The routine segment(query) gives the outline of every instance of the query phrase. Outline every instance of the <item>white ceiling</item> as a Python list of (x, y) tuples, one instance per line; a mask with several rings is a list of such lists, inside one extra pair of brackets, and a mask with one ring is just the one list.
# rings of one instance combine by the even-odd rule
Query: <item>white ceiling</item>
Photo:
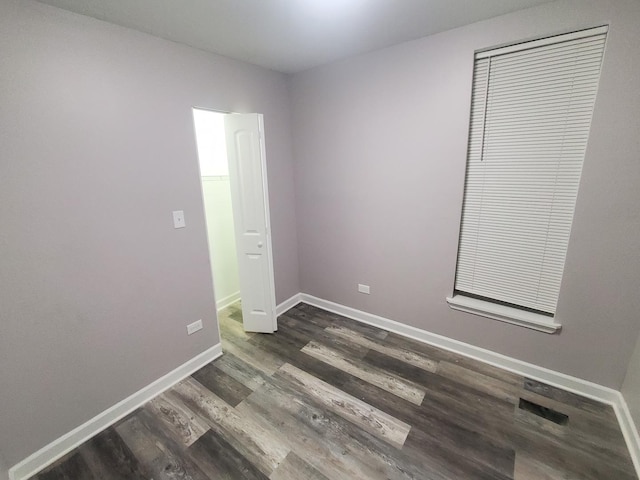
[(354, 55), (382, 48), (503, 14), (545, 3), (552, 0), (39, 0), (42, 2), (195, 47), (282, 72), (293, 73)]

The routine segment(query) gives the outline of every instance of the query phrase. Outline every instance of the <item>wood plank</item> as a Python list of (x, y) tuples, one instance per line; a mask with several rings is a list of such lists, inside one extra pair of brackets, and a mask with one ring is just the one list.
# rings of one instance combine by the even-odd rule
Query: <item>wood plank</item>
[[(135, 454), (141, 463), (150, 474), (149, 478), (157, 480), (176, 480), (180, 479), (199, 480), (211, 480), (184, 454), (184, 450), (180, 444), (172, 439), (164, 423), (144, 408), (124, 424), (118, 426), (117, 430), (127, 444)], [(144, 478), (135, 476), (130, 477), (125, 476), (116, 478)]]
[(218, 319), (221, 332), (223, 332), (227, 338), (233, 338), (245, 341), (252, 337), (256, 333), (245, 332), (241, 319), (242, 317), (240, 315), (240, 321), (237, 320), (237, 316), (235, 319), (227, 315), (219, 315)]
[(368, 352), (368, 348), (362, 346), (348, 340), (330, 334), (325, 329), (308, 322), (304, 322), (288, 316), (284, 315), (280, 317), (278, 334), (283, 334), (287, 336), (297, 336), (304, 340), (304, 345), (313, 340), (331, 347), (352, 357), (361, 358)]
[(93, 475), (97, 478), (107, 480), (114, 480), (125, 478), (147, 479), (151, 480), (153, 477), (152, 473), (143, 465), (113, 428), (108, 428), (81, 446), (79, 451)]
[(377, 368), (355, 360), (342, 355), (337, 351), (313, 341), (302, 349), (303, 352), (315, 358), (342, 370), (356, 377), (371, 383), (413, 403), (420, 405), (425, 395), (424, 389), (414, 383)]
[(307, 304), (302, 303), (285, 313), (293, 317), (313, 323), (324, 328), (333, 325), (341, 325), (345, 327), (358, 332), (372, 339), (385, 339), (389, 332), (373, 326), (347, 318), (335, 313), (329, 312)]
[(187, 452), (191, 459), (213, 480), (233, 480), (237, 479), (250, 480), (265, 480), (268, 478), (246, 458), (220, 435), (214, 431), (209, 430), (192, 445)]
[(216, 367), (252, 391), (255, 390), (261, 386), (267, 381), (268, 377), (264, 372), (257, 369), (237, 357), (228, 351), (223, 356), (215, 360), (214, 363)]
[(382, 368), (403, 378), (410, 379), (425, 389), (425, 397), (422, 403), (422, 408), (446, 413), (450, 412), (452, 418), (458, 420), (464, 418), (466, 422), (471, 419), (474, 425), (489, 429), (493, 436), (496, 432), (490, 428), (494, 425), (502, 425), (507, 421), (512, 424), (514, 404), (498, 399), (494, 396), (477, 390), (465, 384), (449, 378), (432, 373), (371, 350), (363, 359), (369, 364)]
[(33, 480), (93, 480), (97, 478), (91, 472), (87, 464), (84, 459), (78, 451), (74, 450), (71, 455), (67, 455), (60, 461), (48, 467), (37, 475)]
[(578, 478), (585, 480), (596, 480), (607, 479), (626, 480), (637, 479), (635, 472), (631, 464), (624, 464), (612, 459), (604, 460), (600, 457), (584, 451), (572, 444), (571, 438), (561, 439), (532, 429), (529, 425), (516, 422), (512, 439), (512, 443), (516, 452), (526, 451), (535, 458), (540, 460), (562, 472), (570, 472)]
[(516, 454), (514, 474), (514, 480), (529, 480), (533, 479), (540, 480), (582, 480), (582, 478), (567, 471), (561, 471), (543, 461), (534, 458), (525, 451), (518, 451)]
[(568, 415), (569, 419), (568, 424), (563, 426), (566, 434), (572, 436), (572, 441), (580, 447), (588, 451), (592, 450), (597, 454), (601, 454), (608, 458), (617, 458), (626, 460), (629, 454), (624, 437), (618, 425), (612, 422), (607, 415), (594, 414), (572, 405), (563, 403), (527, 390), (523, 390), (519, 393), (521, 398), (562, 413)]
[(415, 463), (428, 467), (437, 469), (446, 479), (503, 480), (512, 480), (513, 463), (511, 467), (511, 471), (508, 475), (498, 472), (494, 469), (478, 463), (464, 456), (464, 453), (445, 448), (431, 436), (420, 430), (413, 428), (403, 450), (410, 455)]
[(241, 416), (229, 405), (192, 378), (187, 378), (175, 386), (173, 390), (188, 407), (207, 420), (212, 430), (222, 437), (266, 475), (270, 475), (284, 459), (290, 450), (280, 438), (277, 432), (267, 430), (249, 419)]
[(275, 378), (275, 384), (266, 386), (255, 392), (238, 406), (238, 411), (269, 423), (283, 433), (294, 452), (328, 478), (335, 479), (372, 480), (399, 480), (422, 479), (429, 470), (419, 470), (406, 461), (402, 451), (395, 448), (390, 448), (388, 443), (363, 430), (356, 425), (325, 409), (308, 396), (300, 396), (300, 392), (285, 380)]
[(326, 476), (321, 473), (316, 469), (306, 462), (293, 452), (290, 452), (285, 459), (269, 478), (271, 480), (328, 480)]
[(149, 432), (139, 420), (140, 410), (135, 415), (127, 417), (124, 421), (120, 422), (114, 428), (136, 457), (140, 463), (153, 472), (152, 466), (158, 467), (164, 455), (163, 451), (154, 443)]
[(376, 351), (423, 369), (430, 372), (436, 372), (438, 364), (438, 362), (416, 353), (402, 348), (384, 345), (376, 341), (372, 341), (365, 336), (359, 333), (342, 326), (330, 326), (324, 330), (331, 334), (367, 348)]
[[(329, 478), (336, 479), (370, 480), (371, 476), (370, 467), (348, 453), (343, 445), (348, 446), (331, 441), (323, 424), (311, 426), (307, 423), (300, 421), (301, 409), (305, 407), (298, 397), (287, 396), (270, 385), (257, 390), (236, 408), (241, 415), (252, 416), (266, 428), (275, 429), (282, 433), (284, 441), (288, 443), (290, 449), (315, 468)], [(320, 418), (316, 413), (316, 420)]]
[(301, 352), (301, 348), (299, 344), (294, 344), (279, 332), (274, 335), (264, 335), (258, 338), (252, 339), (252, 344), (259, 345), (262, 349), (277, 352), (278, 359), (283, 363), (289, 363), (339, 388), (342, 382), (347, 381), (351, 378), (350, 374), (334, 366), (324, 362), (320, 362), (306, 354)]
[(557, 388), (529, 378), (525, 378), (524, 385), (524, 389), (558, 401), (597, 415), (607, 416), (612, 419), (615, 419), (615, 413), (612, 407), (603, 403)]
[(231, 406), (235, 406), (250, 394), (252, 390), (236, 380), (232, 377), (218, 368), (216, 364), (208, 364), (203, 367), (192, 375), (197, 381), (222, 399)]
[[(474, 412), (469, 416), (450, 408), (446, 403), (436, 404), (425, 401), (422, 406), (417, 406), (409, 402), (402, 400), (375, 386), (356, 378), (344, 386), (344, 391), (362, 400), (402, 421), (411, 424), (412, 429), (420, 429), (428, 439), (428, 443), (438, 444), (436, 449), (449, 452), (445, 457), (452, 458), (457, 455), (477, 465), (478, 470), (494, 471), (498, 474), (509, 476), (513, 470), (514, 450), (509, 446), (510, 436), (509, 425), (511, 418), (499, 427), (495, 424), (487, 428), (486, 421), (476, 419), (480, 413)], [(429, 456), (426, 445), (422, 455)], [(495, 433), (491, 436), (488, 432)]]
[(190, 410), (168, 391), (160, 395), (149, 402), (144, 406), (157, 418), (163, 422), (174, 438), (177, 442), (185, 447), (189, 446), (193, 443), (210, 428), (207, 423)]
[(506, 401), (515, 405), (518, 401), (519, 397), (519, 388), (511, 384), (509, 384), (495, 378), (473, 371), (453, 363), (441, 361), (438, 366), (437, 374), (454, 379), (460, 383), (463, 383), (477, 390), (493, 396), (500, 400)]
[(230, 341), (223, 336), (222, 341), (223, 352), (230, 352), (236, 357), (260, 371), (269, 376), (273, 374), (284, 362), (280, 360), (274, 355), (255, 344)]
[(289, 364), (285, 364), (279, 370), (277, 374), (291, 381), (317, 402), (336, 414), (357, 425), (364, 430), (393, 445), (399, 447), (403, 445), (411, 426), (400, 421), (362, 401), (328, 384)]

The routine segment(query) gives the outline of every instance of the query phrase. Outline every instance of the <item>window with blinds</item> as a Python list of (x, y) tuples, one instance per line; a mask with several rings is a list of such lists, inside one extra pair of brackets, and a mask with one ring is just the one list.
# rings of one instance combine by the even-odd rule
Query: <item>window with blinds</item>
[(475, 57), (470, 132), (458, 259), (455, 281), (456, 294), (487, 300), (551, 317), (555, 315), (575, 205), (599, 78), (607, 28), (592, 29), (478, 53)]

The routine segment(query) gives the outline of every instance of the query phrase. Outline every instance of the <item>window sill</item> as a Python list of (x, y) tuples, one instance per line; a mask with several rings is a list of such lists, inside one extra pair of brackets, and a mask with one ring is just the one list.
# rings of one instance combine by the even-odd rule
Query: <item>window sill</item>
[(457, 294), (452, 297), (446, 297), (448, 305), (453, 309), (489, 318), (551, 334), (555, 333), (561, 329), (561, 324), (555, 322), (552, 318), (536, 313), (521, 310), (511, 307), (469, 297)]

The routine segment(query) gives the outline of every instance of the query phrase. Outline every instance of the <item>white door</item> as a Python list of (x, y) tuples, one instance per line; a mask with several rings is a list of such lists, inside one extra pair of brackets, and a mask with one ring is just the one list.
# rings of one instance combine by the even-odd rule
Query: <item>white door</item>
[(275, 311), (275, 294), (269, 223), (265, 154), (263, 128), (263, 117), (259, 114), (227, 114), (225, 118), (226, 141), (229, 164), (229, 174), (237, 249), (244, 330), (254, 332), (272, 333), (277, 329), (277, 319)]

